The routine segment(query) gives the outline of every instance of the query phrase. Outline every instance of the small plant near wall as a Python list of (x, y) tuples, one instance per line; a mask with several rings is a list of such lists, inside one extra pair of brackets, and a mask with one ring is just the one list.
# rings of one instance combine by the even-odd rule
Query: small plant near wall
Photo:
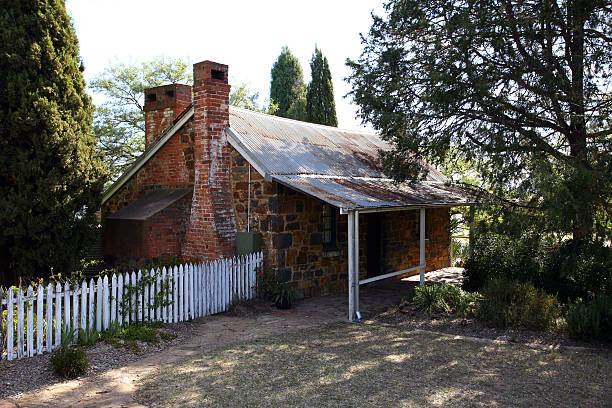
[(63, 328), (61, 336), (61, 346), (53, 352), (50, 361), (52, 369), (58, 376), (66, 378), (73, 378), (85, 374), (89, 366), (89, 362), (86, 354), (78, 345), (72, 345), (75, 335), (75, 329), (68, 330)]
[(268, 300), (272, 300), (279, 289), (280, 285), (280, 280), (276, 272), (269, 269), (264, 269), (263, 265), (256, 268), (256, 284), (255, 289), (259, 297)]
[(294, 290), (292, 286), (288, 283), (283, 283), (285, 284), (280, 285), (274, 295), (273, 299), (277, 308), (282, 309), (290, 309), (294, 303), (296, 295)]

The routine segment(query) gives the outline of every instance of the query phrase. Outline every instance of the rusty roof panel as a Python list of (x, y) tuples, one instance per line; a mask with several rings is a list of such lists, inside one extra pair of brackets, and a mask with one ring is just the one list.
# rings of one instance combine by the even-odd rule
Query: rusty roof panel
[[(362, 131), (349, 131), (327, 126), (312, 124), (230, 107), (230, 128), (240, 141), (271, 174), (312, 174), (357, 177), (384, 177), (378, 154), (379, 150), (389, 150), (390, 146), (376, 134)], [(438, 172), (432, 168), (432, 173), (439, 177)]]
[(383, 173), (379, 155), (379, 150), (389, 150), (391, 146), (374, 133), (362, 131), (350, 131), (277, 117), (230, 106), (230, 135), (259, 166), (273, 179), (292, 188), (302, 191), (338, 207), (348, 209), (438, 205), (449, 205), (466, 204), (467, 198), (457, 188), (448, 184), (448, 179), (434, 168), (424, 163), (429, 169), (428, 178), (419, 184), (396, 184)]
[(277, 175), (272, 178), (283, 184), (308, 194), (337, 207), (349, 210), (354, 209), (361, 209), (384, 208), (413, 206), (417, 207), (447, 205), (461, 205), (469, 203), (468, 197), (462, 190), (455, 186), (439, 182), (426, 181), (419, 184), (402, 183), (397, 184), (388, 179), (374, 179), (342, 178), (290, 175)]

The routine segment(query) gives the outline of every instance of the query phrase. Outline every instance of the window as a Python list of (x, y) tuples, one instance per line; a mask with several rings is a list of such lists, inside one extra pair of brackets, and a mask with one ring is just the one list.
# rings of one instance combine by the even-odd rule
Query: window
[(323, 207), (322, 219), (323, 221), (323, 249), (327, 251), (336, 249), (336, 211), (332, 206), (328, 204), (324, 204)]

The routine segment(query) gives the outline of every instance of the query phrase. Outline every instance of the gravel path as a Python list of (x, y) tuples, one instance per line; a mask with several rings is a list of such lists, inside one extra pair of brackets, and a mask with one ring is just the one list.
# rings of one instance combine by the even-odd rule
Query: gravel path
[[(159, 353), (170, 346), (174, 347), (183, 343), (196, 332), (194, 323), (186, 322), (172, 325), (166, 325), (158, 330), (167, 334), (173, 339), (169, 340), (160, 339), (160, 343), (154, 344), (137, 342), (139, 350), (137, 354), (124, 347), (115, 347), (107, 343), (100, 341), (94, 345), (85, 349), (90, 363), (90, 367), (86, 375), (79, 379), (100, 374), (108, 370), (126, 365), (145, 356), (155, 353)], [(11, 397), (17, 397), (21, 394), (33, 392), (51, 384), (62, 383), (63, 379), (55, 375), (50, 366), (50, 352), (45, 354), (11, 361), (0, 360), (0, 399)]]

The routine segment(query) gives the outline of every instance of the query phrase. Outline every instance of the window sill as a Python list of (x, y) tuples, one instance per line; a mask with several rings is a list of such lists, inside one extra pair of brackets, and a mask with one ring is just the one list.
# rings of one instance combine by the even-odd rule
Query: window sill
[(334, 249), (336, 250), (323, 250), (322, 255), (325, 258), (330, 258), (340, 256), (342, 253), (342, 251), (338, 249)]

